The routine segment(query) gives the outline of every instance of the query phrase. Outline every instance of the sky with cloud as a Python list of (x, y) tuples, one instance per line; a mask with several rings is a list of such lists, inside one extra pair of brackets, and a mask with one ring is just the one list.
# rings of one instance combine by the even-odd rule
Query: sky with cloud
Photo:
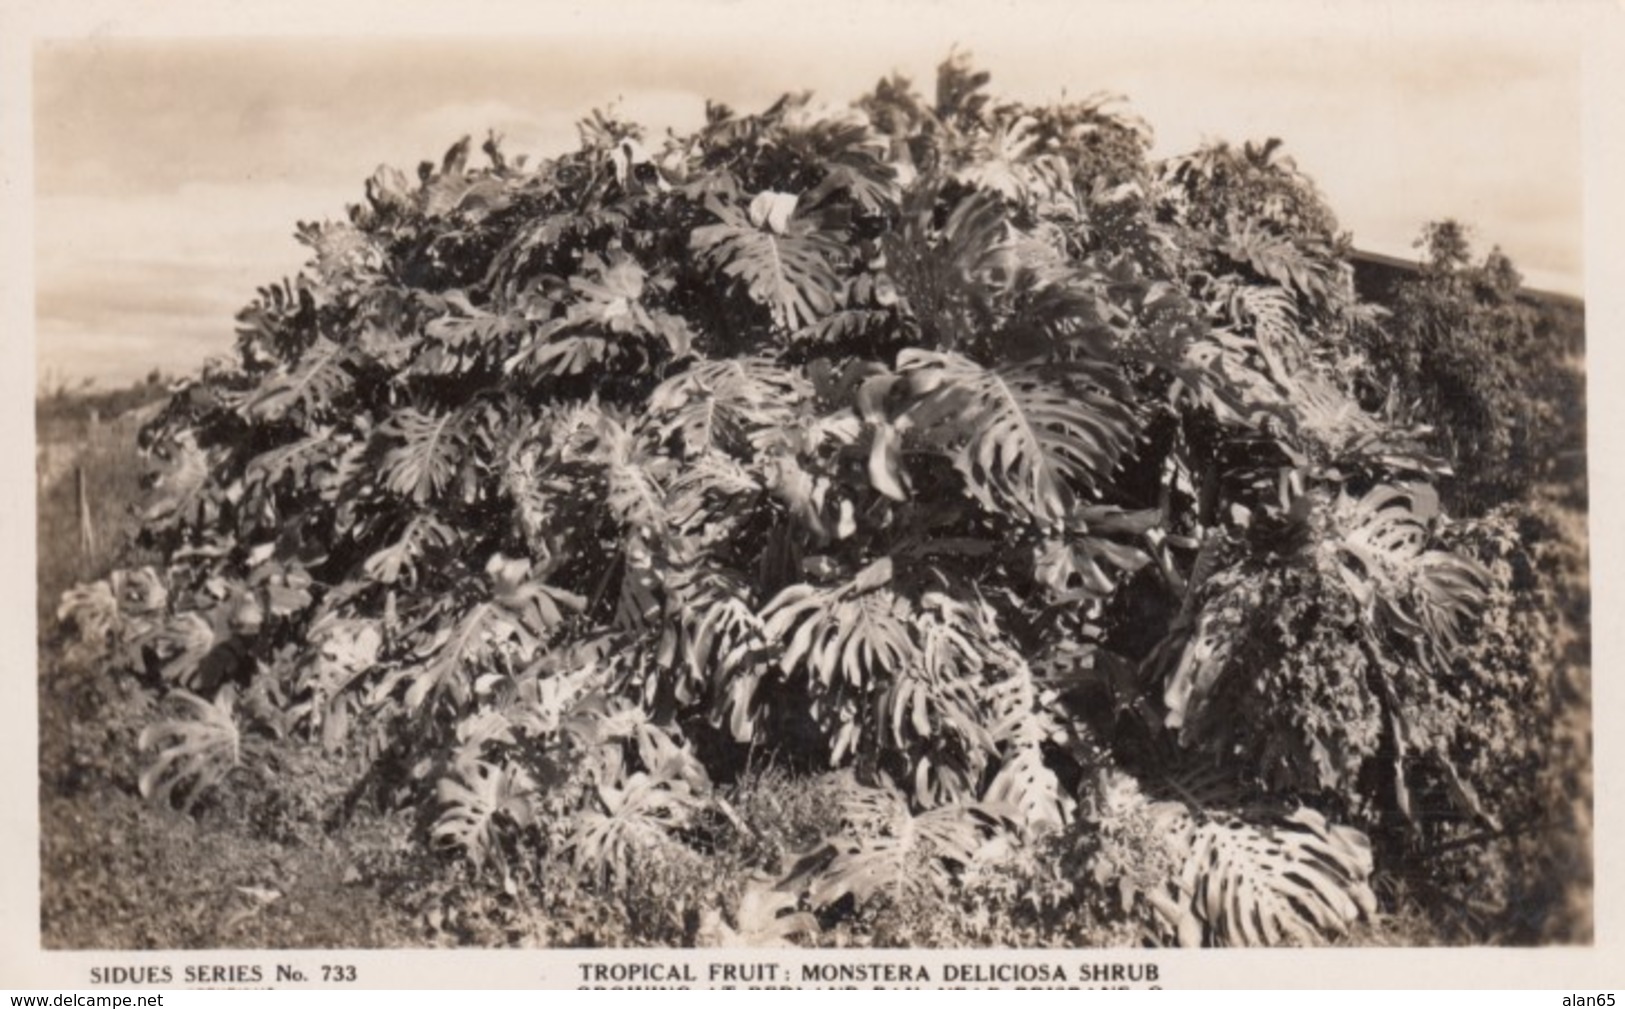
[(971, 50), (1002, 96), (1038, 101), (1112, 90), (1153, 126), (1160, 155), (1187, 149), (1204, 140), (1282, 138), (1362, 247), (1404, 256), (1424, 221), (1450, 216), (1470, 223), (1481, 245), (1500, 244), (1538, 287), (1581, 291), (1582, 163), (1580, 41), (1561, 17), (1488, 27), (1461, 16), (1397, 20), (1398, 7), (1367, 5), (1365, 17), (1319, 18), (1265, 31), (1257, 20), (1216, 15), (1211, 3), (1194, 19), (1088, 15), (1083, 4), (915, 4), (917, 16), (876, 31), (854, 7), (826, 7), (822, 16), (759, 5), (687, 3), (642, 9), (649, 17), (586, 21), (577, 16), (522, 32), (405, 38), (170, 38), (103, 35), (42, 41), (34, 51), (36, 343), (40, 379), (120, 383), (157, 368), (176, 374), (231, 348), (234, 313), (261, 285), (299, 268), (304, 255), (291, 236), (294, 221), (340, 216), (379, 163), (410, 168), (466, 133), (503, 132), (508, 152), (547, 155), (574, 144), (574, 122), (592, 108), (615, 103), (624, 115), (657, 127), (689, 128), (700, 122), (707, 96), (748, 111), (799, 88), (844, 103), (895, 69), (923, 83), (954, 44)]

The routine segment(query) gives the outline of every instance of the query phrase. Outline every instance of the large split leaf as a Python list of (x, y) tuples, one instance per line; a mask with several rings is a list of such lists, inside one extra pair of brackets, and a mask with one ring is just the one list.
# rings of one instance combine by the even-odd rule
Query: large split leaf
[(1117, 851), (1098, 860), (1094, 869), (1098, 883), (1119, 883), (1126, 907), (1140, 906), (1155, 937), (1182, 945), (1241, 946), (1314, 945), (1342, 935), (1356, 922), (1377, 912), (1371, 882), (1375, 862), (1368, 838), (1355, 828), (1330, 823), (1320, 812), (1300, 806), (1288, 812), (1254, 809), (1238, 812), (1199, 805), (1232, 790), (1223, 782), (1195, 783), (1201, 796), (1183, 788), (1177, 801), (1149, 801), (1132, 778), (1112, 771), (1103, 776), (1098, 801), (1099, 827), (1112, 849), (1114, 838), (1161, 841), (1154, 849)]
[(1218, 244), (1219, 251), (1234, 262), (1246, 265), (1264, 277), (1317, 303), (1324, 303), (1343, 294), (1347, 278), (1333, 267), (1328, 256), (1314, 254), (1292, 238), (1277, 234), (1251, 221), (1242, 220), (1230, 222), (1229, 235)]
[(530, 823), (537, 787), (523, 767), (512, 764), (499, 766), (485, 761), (473, 760), (454, 766), (435, 788), (441, 811), (430, 832), (435, 843), (458, 851), (478, 868), (490, 862), (505, 866), (502, 850), (502, 831)]
[(744, 889), (734, 915), (737, 928), (730, 925), (717, 909), (703, 913), (697, 943), (702, 946), (758, 948), (795, 946), (791, 939), (797, 935), (815, 936), (819, 931), (819, 923), (814, 915), (798, 910), (799, 901), (796, 892), (772, 886), (767, 880), (753, 879)]
[(890, 789), (866, 787), (847, 780), (839, 790), (843, 827), (835, 837), (800, 861), (785, 883), (804, 888), (811, 906), (823, 908), (849, 896), (860, 906), (880, 894), (901, 895), (918, 890), (945, 895), (957, 873), (976, 861), (1005, 822), (995, 809), (976, 803), (955, 804), (913, 815), (902, 795)]
[(406, 407), (396, 411), (380, 430), (382, 436), (395, 444), (384, 455), (381, 471), (385, 485), (393, 492), (422, 504), (444, 493), (466, 464), (472, 437), (467, 413), (459, 411), (429, 413)]
[(414, 583), (420, 567), (437, 552), (447, 550), (459, 541), (457, 532), (428, 512), (416, 514), (409, 518), (395, 541), (374, 553), (364, 563), (363, 570), (368, 577), (387, 585), (403, 582), (410, 588)]
[(686, 457), (692, 459), (714, 449), (747, 454), (758, 432), (787, 424), (799, 414), (798, 405), (812, 394), (810, 383), (793, 371), (761, 358), (737, 358), (714, 361), (701, 361), (653, 390), (647, 404), (661, 438), (676, 438)]
[(474, 679), (479, 672), (499, 660), (524, 662), (532, 657), (538, 645), (536, 638), (524, 625), (522, 616), (496, 600), (477, 602), (455, 617), (442, 613), (432, 631), (424, 635), (402, 665), (381, 680), (370, 693), (370, 703), (381, 706), (401, 684), (406, 684), (401, 700), (408, 712), (417, 712), (430, 699), (443, 699), (455, 706), (466, 704), (472, 695)]
[(1017, 657), (1011, 657), (1005, 679), (989, 688), (997, 719), (991, 732), (1003, 755), (1001, 767), (983, 797), (983, 801), (1011, 811), (1014, 819), (1028, 832), (1037, 833), (1060, 828), (1068, 822), (1075, 804), (1065, 791), (1053, 769), (1046, 763), (1043, 746), (1057, 734), (1057, 723), (1041, 696), (1029, 667)]
[(169, 447), (169, 457), (154, 481), (147, 505), (142, 516), (149, 527), (159, 529), (176, 526), (206, 525), (218, 516), (221, 492), (211, 479), (213, 467), (218, 461), (216, 454), (199, 447), (193, 433), (186, 432), (176, 438)]
[(354, 385), (355, 377), (348, 367), (352, 354), (348, 347), (321, 338), (296, 363), (282, 367), (277, 374), (265, 381), (238, 408), (245, 417), (258, 421), (282, 420), (298, 408), (307, 427), (334, 409), (336, 400)]
[(1457, 644), (1461, 626), (1485, 602), (1487, 575), (1476, 562), (1445, 550), (1429, 549), (1431, 523), (1438, 515), (1437, 493), (1425, 485), (1382, 486), (1357, 499), (1343, 494), (1333, 506), (1331, 521), (1340, 536), (1328, 545), (1334, 550), (1339, 574), (1352, 595), (1401, 634), (1416, 641), (1428, 654), (1447, 662), (1449, 650)]
[(833, 265), (843, 256), (836, 234), (820, 228), (815, 220), (796, 213), (796, 198), (789, 194), (765, 192), (757, 194), (746, 211), (710, 196), (705, 206), (720, 222), (695, 228), (690, 244), (703, 263), (742, 283), (751, 298), (769, 309), (775, 322), (788, 332), (809, 325), (833, 309), (839, 281)]
[(647, 363), (657, 350), (676, 358), (687, 354), (692, 336), (686, 321), (645, 303), (650, 278), (643, 267), (622, 252), (605, 259), (594, 255), (585, 259), (579, 272), (567, 281), (568, 304), (563, 314), (546, 321), (520, 342), (518, 350), (505, 362), (505, 370), (533, 374), (564, 376), (588, 373), (609, 360), (622, 359)]
[(940, 220), (939, 186), (917, 187), (905, 198), (898, 230), (886, 237), (885, 246), (889, 275), (894, 278), (899, 299), (923, 332), (925, 345), (950, 351), (972, 342), (978, 333), (990, 329), (997, 313), (997, 301), (1017, 268), (1013, 233), (1000, 198), (984, 191), (956, 201), (945, 220)]
[(1077, 501), (1079, 491), (1102, 487), (1133, 443), (1136, 425), (1121, 379), (1112, 367), (1084, 362), (1034, 362), (989, 369), (958, 354), (908, 350), (899, 355), (899, 366), (918, 398), (905, 415), (920, 439), (952, 452), (973, 494), (988, 508), (1048, 525), (1062, 521)]
[(667, 841), (671, 833), (689, 824), (704, 805), (685, 781), (637, 771), (618, 784), (600, 784), (595, 791), (596, 802), (577, 814), (575, 826), (568, 843), (575, 867), (613, 886), (623, 885), (634, 871), (636, 862)]
[(1034, 551), (1034, 579), (1050, 590), (1053, 599), (1064, 602), (1108, 597), (1116, 590), (1121, 576), (1133, 574), (1151, 562), (1151, 556), (1139, 547), (1130, 545), (1112, 537), (1142, 536), (1157, 524), (1160, 515), (1155, 509), (1131, 513), (1112, 506), (1088, 506), (1078, 510), (1059, 533), (1042, 540)]
[(769, 602), (762, 612), (765, 637), (782, 648), (779, 665), (787, 675), (805, 671), (814, 682), (827, 686), (841, 679), (857, 686), (883, 679), (914, 660), (914, 645), (907, 626), (912, 611), (904, 600), (884, 586), (890, 578), (890, 559), (875, 563), (850, 582), (829, 590), (805, 584), (792, 585)]
[(1350, 925), (1376, 911), (1376, 900), (1369, 884), (1374, 860), (1367, 837), (1353, 828), (1331, 825), (1316, 811), (1302, 807), (1273, 824), (1255, 824), (1237, 820), (1204, 822), (1179, 841), (1186, 854), (1178, 888), (1181, 898), (1204, 927), (1210, 943), (1223, 946), (1312, 945), (1345, 932)]

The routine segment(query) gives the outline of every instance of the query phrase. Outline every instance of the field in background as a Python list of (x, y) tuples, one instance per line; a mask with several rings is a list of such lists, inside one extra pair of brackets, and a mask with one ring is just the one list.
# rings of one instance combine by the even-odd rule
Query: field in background
[[(355, 851), (337, 852), (313, 825), (291, 822), (279, 831), (221, 815), (196, 820), (156, 809), (137, 794), (139, 730), (151, 714), (141, 690), (98, 669), (72, 668), (63, 658), (55, 611), (63, 591), (131, 561), (142, 487), (137, 435), (163, 396), (163, 386), (151, 383), (112, 393), (56, 393), (36, 404), (38, 693), (40, 716), (41, 939), (44, 947), (150, 948), (396, 946), (424, 941), (406, 931), (407, 917), (386, 907), (374, 892), (341, 875)], [(380, 863), (400, 844), (404, 830), (381, 824), (347, 838), (351, 847), (371, 845)], [(82, 472), (95, 542), (89, 550), (81, 538), (76, 472)], [(278, 893), (270, 904), (250, 893)]]
[[(42, 638), (54, 620), (56, 602), (67, 587), (104, 575), (121, 555), (121, 546), (128, 541), (137, 526), (134, 511), (140, 492), (141, 463), (135, 448), (141, 415), (133, 412), (94, 422), (83, 416), (52, 416), (37, 412), (37, 614)], [(96, 541), (89, 549), (81, 540), (76, 471), (84, 473), (86, 497)]]

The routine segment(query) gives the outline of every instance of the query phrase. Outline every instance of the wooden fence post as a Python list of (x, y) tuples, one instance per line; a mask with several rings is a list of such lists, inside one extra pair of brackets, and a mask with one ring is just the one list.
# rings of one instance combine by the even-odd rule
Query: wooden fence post
[(89, 558), (96, 552), (96, 537), (93, 519), (88, 500), (84, 470), (83, 465), (75, 465), (75, 478), (80, 545), (83, 555)]

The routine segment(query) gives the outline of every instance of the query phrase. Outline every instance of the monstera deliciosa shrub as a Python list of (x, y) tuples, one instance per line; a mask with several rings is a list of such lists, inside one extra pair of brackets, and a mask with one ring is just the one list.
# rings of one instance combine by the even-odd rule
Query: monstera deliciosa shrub
[(853, 108), (826, 109), (799, 95), (748, 116), (714, 104), (696, 133), (653, 140), (632, 124), (594, 115), (574, 152), (528, 166), (489, 141), (478, 164), (466, 139), (412, 176), (381, 168), (345, 221), (299, 227), (313, 258), (300, 277), (268, 288), (242, 314), (236, 354), (188, 382), (143, 436), (158, 469), (142, 535), (167, 564), (79, 592), (65, 609), (122, 666), (184, 703), (154, 732), (153, 796), (188, 805), (273, 745), (321, 749), (356, 769), (354, 796), (419, 811), (424, 841), (509, 892), (626, 892), (652, 864), (762, 834), (728, 799), (749, 776), (824, 783), (829, 817), (801, 848), (764, 857), (718, 934), (806, 942), (878, 900), (949, 899), (1033, 850), (1071, 860), (1055, 901), (1097, 901), (1167, 942), (1242, 944), (1323, 941), (1375, 910), (1373, 837), (1488, 816), (1452, 744), (1471, 714), (1440, 687), (1485, 595), (1484, 569), (1447, 548), (1425, 431), (1362, 409), (1353, 388), (1373, 311), (1356, 301), (1331, 212), (1274, 144), (1149, 163), (1147, 129), (1103, 99), (1038, 107), (997, 101), (961, 60), (943, 66), (933, 100), (893, 78)]

